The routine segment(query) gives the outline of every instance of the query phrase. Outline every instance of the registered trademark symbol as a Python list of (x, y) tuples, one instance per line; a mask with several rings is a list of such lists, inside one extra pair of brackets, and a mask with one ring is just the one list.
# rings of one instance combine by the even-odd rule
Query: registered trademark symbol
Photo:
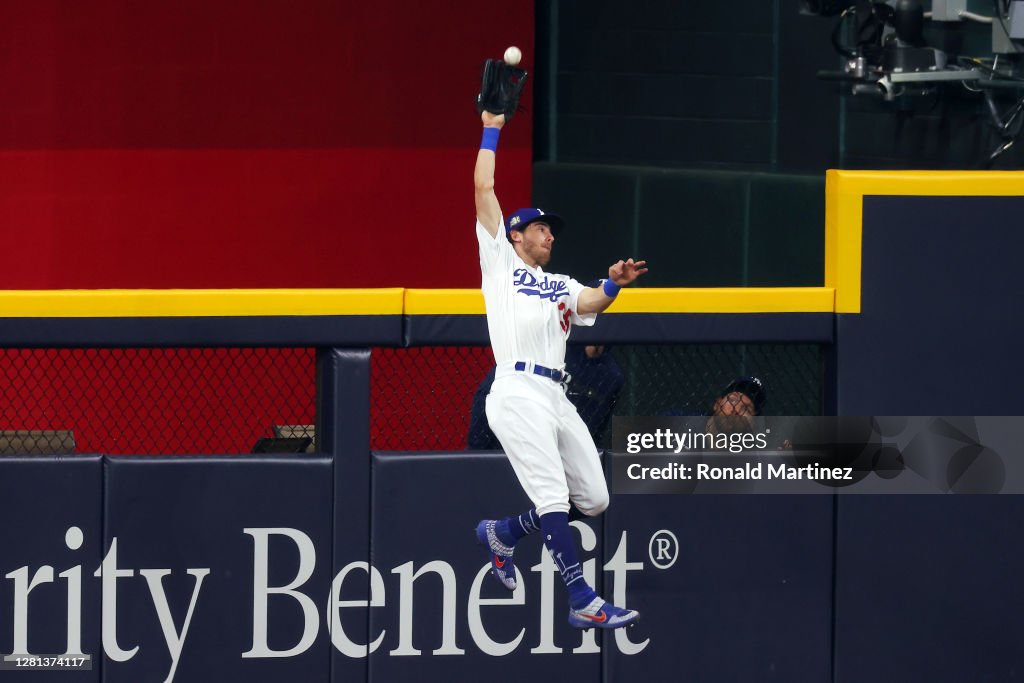
[(654, 566), (660, 569), (667, 569), (675, 563), (678, 558), (679, 552), (679, 543), (677, 538), (670, 530), (659, 530), (652, 535), (649, 544), (649, 556)]

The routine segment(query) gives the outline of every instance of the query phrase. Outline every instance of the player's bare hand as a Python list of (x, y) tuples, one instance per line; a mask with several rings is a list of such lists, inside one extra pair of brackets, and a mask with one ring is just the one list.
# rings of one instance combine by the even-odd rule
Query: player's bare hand
[(625, 261), (620, 260), (609, 268), (609, 278), (616, 284), (620, 286), (626, 286), (632, 283), (641, 275), (649, 271), (645, 260), (635, 261), (631, 258)]
[(505, 123), (505, 114), (493, 114), (485, 110), (486, 111), (481, 112), (481, 119), (484, 127), (492, 127), (501, 129)]

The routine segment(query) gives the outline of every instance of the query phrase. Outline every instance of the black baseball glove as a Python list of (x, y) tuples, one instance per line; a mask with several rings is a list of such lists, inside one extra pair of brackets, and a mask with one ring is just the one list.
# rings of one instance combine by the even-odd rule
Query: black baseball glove
[(478, 112), (487, 111), (496, 115), (504, 114), (506, 121), (510, 120), (518, 109), (519, 99), (524, 87), (528, 74), (525, 70), (507, 64), (501, 59), (487, 59), (483, 66), (480, 91), (476, 101)]

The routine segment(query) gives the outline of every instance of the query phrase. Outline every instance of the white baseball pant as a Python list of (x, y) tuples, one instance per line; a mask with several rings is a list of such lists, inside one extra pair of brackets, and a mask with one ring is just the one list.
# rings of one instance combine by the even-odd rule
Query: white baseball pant
[(566, 396), (562, 385), (547, 378), (498, 366), (496, 377), (486, 401), (486, 414), (491, 428), (509, 458), (519, 481), (540, 515), (552, 512), (569, 512), (569, 500), (584, 514), (590, 516), (598, 515), (608, 507), (609, 493), (597, 448), (586, 425)]

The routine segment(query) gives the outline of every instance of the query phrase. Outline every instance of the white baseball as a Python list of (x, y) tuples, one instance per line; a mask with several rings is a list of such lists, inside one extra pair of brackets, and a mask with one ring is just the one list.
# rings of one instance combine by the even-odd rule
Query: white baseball
[(511, 46), (506, 49), (503, 58), (505, 63), (513, 66), (518, 65), (521, 60), (522, 56), (521, 50), (515, 46)]

